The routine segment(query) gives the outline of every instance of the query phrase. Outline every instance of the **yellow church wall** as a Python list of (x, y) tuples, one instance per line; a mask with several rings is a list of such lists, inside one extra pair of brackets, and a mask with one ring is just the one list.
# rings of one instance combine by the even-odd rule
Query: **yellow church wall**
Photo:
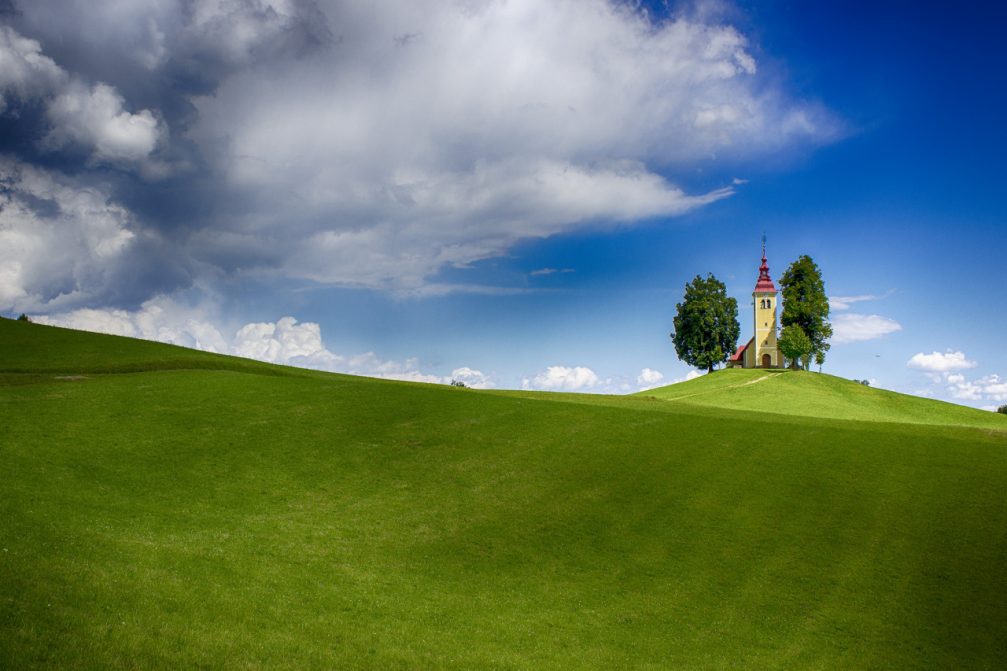
[(770, 354), (770, 367), (777, 367), (781, 365), (777, 344), (777, 294), (773, 292), (754, 292), (753, 296), (754, 310), (754, 328), (755, 336), (751, 354), (751, 357), (746, 356), (746, 367), (763, 367), (763, 355)]

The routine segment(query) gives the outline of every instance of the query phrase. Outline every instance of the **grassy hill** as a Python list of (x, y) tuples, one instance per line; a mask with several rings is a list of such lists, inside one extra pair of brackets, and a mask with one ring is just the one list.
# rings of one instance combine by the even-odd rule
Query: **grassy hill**
[(688, 381), (640, 393), (636, 396), (696, 405), (800, 416), (864, 421), (930, 424), (950, 426), (967, 426), (1004, 429), (1005, 418), (992, 413), (949, 403), (873, 388), (830, 375), (799, 371), (773, 371), (746, 369), (725, 369)]
[[(0, 320), (0, 668), (30, 668), (1002, 668), (1007, 659), (1007, 444), (1006, 421), (931, 424), (898, 420), (897, 404), (878, 411), (850, 392), (857, 416), (794, 414), (767, 413), (749, 394), (764, 386), (784, 401), (789, 393), (828, 396), (833, 382), (809, 374), (733, 388), (733, 373), (647, 393), (664, 399), (487, 392), (312, 373), (154, 344)], [(922, 400), (936, 414), (953, 415), (944, 405)], [(724, 398), (707, 387), (724, 382)]]

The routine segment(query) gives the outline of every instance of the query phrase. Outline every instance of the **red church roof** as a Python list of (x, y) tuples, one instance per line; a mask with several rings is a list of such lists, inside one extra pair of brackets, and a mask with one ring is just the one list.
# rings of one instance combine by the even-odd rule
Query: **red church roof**
[(755, 288), (755, 292), (770, 292), (775, 293), (777, 290), (769, 274), (769, 269), (764, 250), (763, 254), (759, 277)]
[(749, 342), (744, 345), (738, 346), (736, 352), (731, 356), (729, 361), (734, 362), (738, 362), (743, 360), (743, 356), (745, 351), (748, 347), (754, 340), (754, 336)]

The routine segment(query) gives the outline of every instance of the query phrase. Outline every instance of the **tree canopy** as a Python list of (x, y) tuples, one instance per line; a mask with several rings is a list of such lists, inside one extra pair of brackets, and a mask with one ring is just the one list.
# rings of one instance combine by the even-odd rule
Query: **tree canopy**
[(783, 312), (780, 324), (785, 328), (792, 325), (798, 325), (811, 342), (811, 348), (807, 355), (814, 355), (815, 361), (824, 363), (825, 353), (830, 347), (828, 340), (834, 334), (829, 320), (829, 305), (820, 269), (808, 255), (802, 255), (787, 268), (780, 281), (783, 300)]
[(733, 352), (740, 333), (740, 325), (737, 318), (738, 310), (736, 299), (727, 296), (725, 285), (710, 273), (705, 279), (698, 275), (685, 286), (684, 300), (676, 306), (677, 313), (674, 319), (674, 330), (671, 335), (678, 357), (690, 365), (712, 371), (716, 365), (725, 361)]
[(810, 339), (800, 326), (796, 324), (792, 324), (784, 328), (778, 340), (778, 347), (785, 357), (793, 362), (795, 368), (798, 361), (803, 361), (806, 369), (811, 352), (812, 344)]

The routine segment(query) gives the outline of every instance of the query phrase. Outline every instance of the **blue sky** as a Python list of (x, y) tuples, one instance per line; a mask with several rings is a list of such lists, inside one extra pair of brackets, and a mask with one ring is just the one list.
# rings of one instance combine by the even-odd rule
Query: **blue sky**
[(476, 385), (625, 392), (686, 377), (690, 369), (676, 358), (668, 334), (684, 284), (697, 274), (715, 273), (739, 301), (743, 342), (751, 333), (750, 301), (764, 231), (773, 278), (802, 253), (812, 256), (823, 271), (837, 332), (824, 371), (982, 408), (1007, 403), (1007, 360), (1002, 353), (1005, 220), (1000, 164), (1005, 153), (1003, 65), (997, 32), (1005, 17), (996, 3), (967, 11), (933, 3), (746, 3), (474, 2), (467, 5), (266, 0), (226, 3), (206, 1), (190, 4), (134, 2), (7, 3), (0, 49), (0, 171), (5, 187), (0, 222), (0, 311), (28, 312), (43, 321), (150, 338), (331, 370), (442, 382), (455, 377)]

